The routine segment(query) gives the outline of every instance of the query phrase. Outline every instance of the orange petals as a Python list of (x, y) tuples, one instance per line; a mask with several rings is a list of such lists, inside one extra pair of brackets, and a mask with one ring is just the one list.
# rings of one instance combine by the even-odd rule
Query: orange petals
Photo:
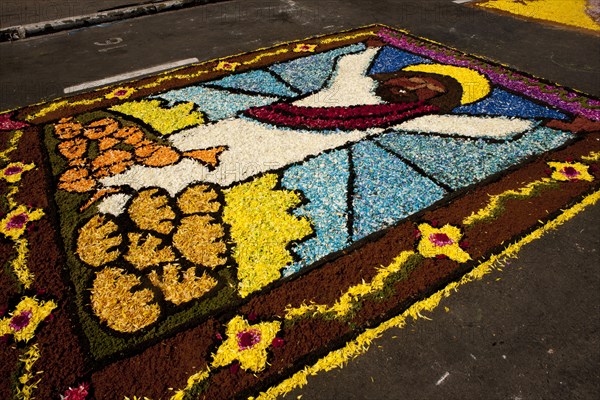
[(66, 140), (58, 144), (58, 148), (59, 152), (68, 160), (72, 160), (81, 158), (87, 150), (87, 141), (82, 138), (74, 138), (76, 139)]
[(96, 140), (109, 135), (117, 131), (119, 127), (119, 123), (115, 120), (110, 118), (105, 118), (100, 120), (89, 123), (83, 134), (89, 139)]
[(113, 175), (120, 173), (126, 170), (129, 166), (133, 164), (132, 156), (129, 152), (122, 150), (108, 150), (101, 154), (92, 161), (92, 169), (96, 177), (101, 177)]
[(127, 144), (135, 146), (140, 145), (144, 138), (144, 134), (139, 128), (135, 127), (123, 127), (114, 133), (113, 137), (123, 140), (125, 144)]
[(111, 137), (104, 137), (99, 140), (98, 145), (100, 151), (103, 151), (111, 148), (120, 142), (119, 140)]
[(200, 150), (188, 151), (183, 153), (183, 156), (192, 158), (197, 160), (214, 168), (218, 165), (218, 158), (222, 152), (226, 150), (226, 147), (222, 146), (213, 148)]
[[(160, 167), (174, 164), (179, 161), (180, 157), (179, 153), (173, 149), (165, 146), (159, 145), (150, 145), (138, 148), (135, 152), (138, 157), (143, 157), (140, 162), (144, 165), (154, 167)], [(150, 153), (150, 155), (145, 157), (140, 154), (147, 154)]]
[(55, 134), (58, 138), (63, 140), (66, 139), (70, 139), (75, 137), (79, 135), (83, 130), (83, 126), (77, 122), (73, 122), (71, 117), (69, 118), (64, 118), (60, 120), (58, 124), (55, 124)]
[(59, 180), (59, 188), (67, 191), (83, 193), (91, 190), (95, 187), (96, 181), (89, 177), (89, 171), (85, 169), (81, 168), (71, 168), (64, 172), (61, 176)]

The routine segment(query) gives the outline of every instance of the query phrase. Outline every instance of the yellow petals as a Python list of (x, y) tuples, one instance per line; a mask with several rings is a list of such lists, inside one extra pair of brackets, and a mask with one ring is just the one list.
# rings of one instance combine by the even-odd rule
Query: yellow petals
[(170, 262), (175, 260), (175, 256), (171, 248), (167, 246), (159, 249), (163, 242), (163, 240), (150, 234), (143, 235), (140, 233), (131, 232), (128, 235), (130, 241), (129, 250), (124, 258), (140, 271), (148, 267), (158, 265), (163, 262)]
[(200, 277), (196, 277), (196, 267), (191, 267), (181, 273), (181, 267), (173, 264), (168, 264), (163, 267), (163, 274), (161, 278), (154, 270), (149, 274), (149, 278), (153, 285), (162, 290), (166, 300), (178, 305), (182, 304), (201, 297), (217, 285), (217, 281), (205, 273)]
[(497, 195), (490, 196), (490, 201), (486, 206), (476, 212), (472, 212), (469, 216), (463, 219), (462, 223), (467, 226), (472, 225), (483, 220), (489, 219), (494, 217), (495, 213), (499, 211), (503, 206), (505, 200), (509, 198), (527, 198), (533, 196), (536, 191), (551, 184), (553, 182), (548, 178), (544, 178), (540, 180), (532, 182), (519, 189), (512, 190), (508, 190)]
[(288, 211), (300, 205), (300, 198), (292, 191), (274, 189), (278, 181), (277, 174), (267, 174), (249, 182), (237, 186), (225, 192), (225, 200), (226, 204), (223, 215), (223, 221), (231, 226), (230, 233), (232, 238), (236, 245), (233, 251), (233, 256), (238, 264), (239, 293), (243, 297), (262, 288), (280, 277), (280, 270), (293, 261), (292, 257), (287, 247), (290, 242), (303, 239), (313, 231), (307, 218), (299, 218), (293, 215)]
[(237, 360), (240, 364), (241, 368), (255, 372), (261, 372), (265, 367), (267, 363), (267, 351), (280, 329), (281, 323), (277, 321), (271, 322), (266, 322), (250, 325), (242, 316), (236, 316), (228, 323), (226, 332), (227, 338), (219, 347), (214, 357), (212, 367), (219, 367), (228, 365)]
[(15, 275), (18, 281), (22, 284), (25, 289), (29, 289), (32, 285), (34, 281), (34, 275), (29, 269), (27, 265), (27, 258), (29, 254), (28, 242), (25, 238), (20, 238), (15, 241), (15, 245), (17, 252), (17, 257), (12, 260), (10, 264)]
[(554, 170), (551, 175), (552, 178), (558, 181), (575, 181), (582, 180), (591, 182), (595, 178), (588, 172), (589, 166), (578, 162), (548, 162), (548, 165)]
[(293, 50), (295, 52), (314, 52), (317, 45), (313, 44), (309, 44), (302, 43), (298, 44), (297, 44)]
[(214, 213), (219, 211), (221, 206), (220, 202), (218, 200), (218, 194), (216, 190), (207, 184), (197, 184), (188, 187), (182, 192), (177, 201), (178, 207), (184, 214), (205, 213)]
[(460, 248), (459, 244), (462, 234), (459, 228), (447, 224), (440, 228), (435, 228), (426, 223), (421, 223), (418, 228), (422, 236), (417, 247), (419, 253), (425, 257), (434, 258), (440, 255), (446, 256), (452, 260), (463, 263), (471, 259), (469, 254)]
[(215, 221), (214, 218), (208, 215), (192, 215), (183, 218), (180, 223), (173, 237), (173, 245), (182, 253), (185, 258), (194, 263), (210, 268), (214, 268), (225, 264), (226, 260), (223, 256), (226, 251), (226, 245), (222, 239), (225, 233), (222, 225)]
[(106, 268), (96, 274), (91, 293), (91, 302), (94, 313), (112, 329), (127, 333), (134, 332), (155, 322), (161, 313), (158, 305), (152, 302), (154, 298), (152, 291), (147, 289), (132, 291), (134, 287), (141, 284), (140, 278), (131, 274), (126, 274), (123, 269), (115, 268)]
[(10, 163), (0, 171), (0, 178), (10, 183), (15, 183), (20, 181), (23, 173), (31, 170), (35, 168), (35, 164), (31, 163), (32, 164), (24, 164), (20, 162), (14, 162)]
[(118, 226), (109, 215), (94, 215), (79, 231), (77, 239), (77, 248), (76, 252), (80, 259), (91, 266), (99, 267), (117, 259), (120, 253), (116, 248), (121, 242), (122, 238), (118, 231)]
[(218, 71), (235, 71), (239, 65), (242, 65), (240, 63), (236, 62), (220, 61), (214, 69)]
[(168, 202), (167, 196), (163, 194), (157, 194), (159, 189), (147, 189), (139, 192), (133, 200), (128, 208), (128, 212), (131, 218), (137, 225), (141, 229), (153, 231), (163, 234), (169, 234), (173, 228), (172, 220), (175, 218), (175, 214)]
[(519, 1), (511, 0), (488, 0), (477, 4), (476, 6), (491, 9), (495, 9), (528, 18), (539, 19), (592, 30), (600, 31), (600, 25), (585, 12), (587, 5), (586, 0), (524, 0)]
[(114, 98), (123, 99), (130, 97), (132, 94), (136, 92), (136, 89), (129, 87), (118, 87), (109, 93), (105, 95), (105, 98), (110, 99)]
[(44, 212), (40, 209), (31, 210), (25, 206), (20, 205), (9, 212), (4, 218), (0, 220), (0, 232), (6, 237), (13, 240), (19, 239), (25, 231), (28, 223), (43, 218)]
[(35, 331), (40, 323), (46, 319), (57, 306), (55, 302), (51, 300), (47, 301), (40, 301), (33, 297), (24, 297), (17, 305), (13, 311), (6, 317), (0, 319), (0, 336), (8, 335), (13, 335), (15, 341), (23, 341), (27, 342), (33, 338)]
[(21, 384), (16, 386), (16, 399), (21, 400), (33, 400), (34, 398), (33, 393), (41, 379), (33, 382), (34, 377), (42, 373), (42, 371), (34, 373), (33, 370), (33, 365), (38, 361), (41, 356), (41, 353), (37, 344), (30, 346), (19, 360), (23, 367), (23, 375), (19, 376), (18, 381)]
[(392, 274), (401, 270), (409, 259), (409, 258), (415, 254), (413, 251), (402, 251), (393, 261), (389, 266), (381, 268), (377, 274), (370, 283), (362, 283), (351, 287), (337, 300), (333, 306), (312, 304), (308, 305), (304, 304), (296, 308), (286, 308), (285, 319), (291, 319), (308, 314), (318, 314), (335, 313), (337, 317), (343, 317), (351, 310), (354, 305), (360, 301), (362, 297), (375, 293), (382, 290), (385, 284), (385, 280)]
[(110, 110), (134, 117), (148, 124), (157, 131), (163, 135), (167, 135), (182, 129), (199, 125), (204, 123), (204, 118), (201, 112), (195, 111), (196, 106), (193, 102), (180, 103), (170, 108), (166, 108), (161, 100), (142, 100), (129, 102), (111, 107)]

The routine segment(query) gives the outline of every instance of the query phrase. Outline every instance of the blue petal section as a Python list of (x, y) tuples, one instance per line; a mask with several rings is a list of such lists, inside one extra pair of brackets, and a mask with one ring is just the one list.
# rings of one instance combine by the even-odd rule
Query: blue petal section
[(390, 46), (386, 46), (379, 51), (378, 55), (369, 72), (369, 74), (384, 73), (394, 72), (412, 64), (431, 63), (433, 62), (428, 59), (406, 52)]
[(205, 113), (211, 121), (214, 121), (234, 116), (238, 112), (254, 106), (261, 106), (270, 104), (279, 100), (280, 98), (257, 95), (234, 94), (228, 91), (208, 88), (200, 86), (192, 86), (166, 92), (156, 96), (152, 96), (152, 98), (161, 98), (170, 102), (169, 106), (173, 106), (175, 102), (192, 102), (198, 105), (199, 110)]
[(269, 68), (287, 82), (299, 90), (304, 94), (318, 90), (323, 87), (334, 70), (336, 58), (346, 54), (356, 53), (365, 50), (365, 45), (361, 43), (309, 56), (294, 60), (273, 65)]
[(425, 208), (443, 197), (446, 192), (427, 178), (420, 174), (393, 155), (370, 141), (364, 141), (352, 146), (353, 163), (355, 175), (353, 201), (354, 222), (353, 227), (353, 240), (358, 240), (372, 233), (389, 226), (404, 218)]
[(298, 165), (292, 166), (284, 172), (282, 182), (283, 187), (290, 190), (300, 190), (309, 202), (293, 211), (295, 215), (308, 217), (313, 225), (316, 236), (308, 240), (295, 245), (293, 249), (300, 258), (299, 262), (287, 267), (283, 273), (286, 277), (298, 271), (302, 268), (333, 252), (341, 250), (349, 244), (347, 222), (347, 188), (349, 177), (349, 171), (348, 150), (342, 149), (324, 154)]
[(499, 88), (495, 88), (491, 94), (486, 98), (478, 102), (472, 104), (459, 107), (453, 110), (453, 113), (459, 114), (482, 115), (500, 115), (513, 117), (530, 118), (544, 118), (567, 119), (568, 116), (551, 108), (540, 105), (529, 100), (508, 92)]
[(377, 139), (381, 144), (422, 168), (425, 172), (440, 181), (455, 189), (476, 183), (495, 173), (499, 172), (517, 163), (527, 157), (547, 151), (557, 147), (575, 136), (572, 134), (543, 127), (539, 127), (533, 131), (514, 141), (501, 143), (490, 143), (483, 140), (473, 140), (422, 135), (413, 135), (398, 133), (389, 133)]
[(298, 95), (283, 83), (279, 81), (269, 73), (263, 70), (257, 70), (239, 74), (231, 75), (217, 81), (207, 82), (211, 85), (233, 89), (238, 89), (253, 92), (261, 94), (290, 97), (294, 97)]

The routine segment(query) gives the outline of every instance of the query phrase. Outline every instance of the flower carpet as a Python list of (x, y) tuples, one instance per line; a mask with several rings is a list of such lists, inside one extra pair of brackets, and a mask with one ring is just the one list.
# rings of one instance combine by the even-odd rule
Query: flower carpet
[(377, 25), (306, 39), (199, 64), (147, 78), (0, 114), (0, 264), (1, 399), (187, 399), (274, 398), (305, 382), (307, 375), (338, 366), (363, 351), (379, 333), (429, 309), (460, 285), (485, 274), (498, 259), (516, 254), (519, 248), (599, 200), (600, 174), (600, 100), (530, 75), (385, 26)]
[(515, 16), (552, 24), (579, 28), (589, 32), (600, 32), (600, 0), (571, 0), (567, 1), (559, 0), (478, 0), (473, 6), (496, 12), (505, 13)]

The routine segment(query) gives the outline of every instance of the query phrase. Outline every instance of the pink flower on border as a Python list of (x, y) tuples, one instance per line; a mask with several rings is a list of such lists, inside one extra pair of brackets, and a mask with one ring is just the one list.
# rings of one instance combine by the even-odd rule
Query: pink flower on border
[(12, 119), (13, 113), (3, 113), (5, 114), (0, 114), (0, 131), (6, 131), (18, 129), (29, 126), (30, 125), (26, 123), (21, 121), (16, 121)]

